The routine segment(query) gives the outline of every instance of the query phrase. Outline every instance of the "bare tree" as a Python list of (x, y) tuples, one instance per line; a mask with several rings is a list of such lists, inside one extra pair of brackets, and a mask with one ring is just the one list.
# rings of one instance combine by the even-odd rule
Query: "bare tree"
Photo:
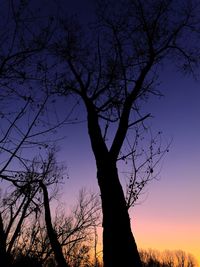
[[(198, 265), (195, 259), (192, 255), (181, 250), (166, 250), (162, 252), (155, 250), (150, 249), (146, 250), (142, 250), (140, 251), (141, 259), (143, 263), (144, 266), (158, 266), (169, 267), (171, 266), (178, 267), (180, 266), (189, 267), (191, 263), (191, 266), (198, 266)], [(191, 262), (190, 260), (191, 258)]]
[(170, 143), (164, 145), (162, 139), (162, 132), (158, 131), (154, 136), (149, 128), (142, 126), (142, 129), (139, 129), (137, 125), (131, 135), (132, 140), (129, 140), (129, 136), (126, 137), (125, 143), (125, 147), (124, 151), (120, 153), (120, 158), (117, 160), (124, 160), (126, 167), (124, 173), (123, 171), (126, 181), (126, 192), (125, 197), (128, 209), (138, 203), (138, 200), (144, 192), (144, 190), (147, 186), (153, 180), (159, 179), (160, 169), (158, 169), (158, 165), (160, 165), (162, 160), (166, 154), (169, 150)]
[[(13, 250), (19, 237), (24, 225), (26, 218), (34, 211), (32, 203), (31, 203), (35, 197), (38, 191), (39, 187), (31, 188), (27, 186), (23, 186), (19, 188), (12, 189), (13, 191), (2, 198), (1, 203), (0, 211), (1, 225), (0, 237), (2, 241), (1, 243), (2, 251), (1, 257), (1, 261), (6, 262), (5, 266), (9, 266), (9, 262), (11, 263), (12, 258)], [(37, 208), (39, 207), (34, 207)]]
[[(85, 244), (93, 234), (93, 229), (99, 221), (99, 203), (96, 195), (92, 194), (87, 195), (83, 189), (80, 193), (78, 201), (71, 216), (67, 216), (61, 212), (57, 213), (55, 219), (51, 218), (50, 201), (57, 193), (56, 185), (62, 182), (64, 167), (57, 164), (55, 157), (55, 151), (52, 149), (45, 160), (40, 157), (35, 159), (29, 167), (27, 166), (26, 180), (25, 178), (22, 183), (22, 177), (16, 186), (23, 188), (27, 185), (37, 187), (38, 193), (35, 197), (30, 200), (35, 204), (35, 209), (31, 209), (36, 212), (36, 217), (40, 218), (42, 211), (42, 207), (44, 207), (45, 228), (43, 228), (39, 222), (35, 225), (37, 226), (30, 235), (32, 237), (28, 239), (29, 246), (39, 249), (39, 254), (37, 253), (42, 262), (46, 261), (53, 253), (56, 261), (59, 266), (70, 266), (67, 262), (69, 260), (71, 265), (77, 263), (78, 252), (80, 253), (79, 261), (86, 259), (84, 255), (88, 253), (88, 248)], [(50, 197), (48, 192), (48, 188), (53, 186), (54, 188), (52, 196)], [(18, 248), (24, 251), (23, 245), (26, 242), (22, 241), (22, 246)], [(34, 253), (29, 251), (29, 256)], [(41, 240), (45, 240), (42, 245)], [(24, 241), (26, 238), (26, 234), (23, 239)]]
[[(72, 96), (76, 103), (82, 101), (86, 109), (87, 114), (88, 132), (96, 161), (97, 173), (97, 178), (101, 193), (103, 217), (103, 254), (105, 267), (118, 266), (142, 266), (134, 237), (131, 230), (127, 204), (117, 168), (119, 159), (125, 159), (132, 155), (133, 165), (137, 152), (133, 149), (128, 155), (124, 150), (124, 145), (127, 135), (134, 126), (142, 124), (151, 115), (143, 110), (144, 102), (149, 99), (151, 95), (159, 95), (157, 84), (162, 64), (168, 64), (171, 58), (184, 73), (188, 72), (192, 73), (199, 57), (199, 48), (195, 47), (199, 24), (198, 15), (198, 6), (186, 0), (181, 3), (169, 0), (149, 1), (137, 0), (111, 1), (102, 1), (98, 3), (98, 21), (90, 27), (83, 29), (74, 21), (61, 20), (60, 32), (56, 32), (54, 45), (48, 45), (52, 20), (47, 20), (46, 25), (38, 23), (33, 25), (43, 25), (42, 30), (31, 31), (30, 22), (34, 21), (34, 16), (24, 16), (24, 11), (29, 10), (24, 7), (25, 1), (20, 1), (19, 8), (15, 6), (15, 2), (11, 0), (10, 4), (12, 19), (10, 30), (6, 32), (3, 25), (0, 38), (2, 54), (0, 60), (0, 81), (2, 89), (1, 100), (3, 107), (1, 114), (1, 123), (5, 127), (1, 129), (0, 149), (2, 153), (0, 175), (3, 180), (13, 183), (17, 187), (23, 185), (24, 179), (17, 175), (23, 173), (12, 168), (19, 161), (23, 168), (27, 166), (27, 160), (24, 148), (36, 146), (44, 147), (48, 146), (46, 140), (37, 138), (54, 129), (56, 125), (42, 117), (50, 103), (54, 100), (55, 93), (66, 96)], [(140, 185), (135, 192), (136, 181), (130, 181), (131, 190), (128, 200), (128, 206), (133, 204), (144, 181), (137, 181)], [(49, 52), (59, 58), (57, 67), (52, 63)], [(42, 93), (38, 96), (33, 88), (37, 88), (42, 85)], [(151, 161), (147, 166), (147, 170), (152, 175), (153, 166)], [(30, 185), (37, 183), (27, 183), (24, 189), (28, 190)], [(38, 58), (34, 56), (42, 51)], [(147, 175), (147, 182), (152, 177)], [(190, 41), (193, 37), (194, 45)], [(44, 129), (40, 123), (44, 123)], [(137, 167), (132, 171), (138, 171)], [(58, 125), (62, 124), (56, 120)]]
[[(88, 262), (89, 258), (88, 255), (91, 250), (92, 245), (93, 247), (93, 242), (95, 242), (95, 230), (100, 224), (100, 217), (101, 219), (99, 196), (96, 194), (87, 192), (85, 189), (80, 190), (78, 199), (77, 203), (72, 211), (71, 217), (68, 217), (68, 222), (66, 225), (66, 221), (63, 221), (64, 224), (61, 224), (62, 234), (59, 239), (63, 247), (65, 247), (65, 255), (69, 260), (72, 266), (78, 266), (77, 255), (80, 254), (79, 261), (87, 260)], [(69, 227), (68, 223), (70, 223), (72, 231), (67, 231), (66, 226)]]
[[(50, 92), (50, 80), (47, 81), (46, 57), (45, 50), (50, 43), (55, 27), (53, 20), (47, 16), (42, 16), (42, 14), (35, 16), (37, 12), (32, 6), (31, 1), (25, 1), (21, 0), (17, 1), (10, 0), (1, 2), (0, 37), (0, 88), (1, 86), (0, 101), (1, 108), (0, 115), (0, 177), (5, 181), (13, 183), (17, 170), (26, 168), (27, 161), (34, 159), (30, 155), (38, 154), (38, 148), (41, 154), (56, 140), (54, 131), (59, 127), (68, 121), (70, 115), (59, 120), (54, 108), (54, 97)], [(46, 133), (49, 133), (48, 139), (47, 137)]]
[(64, 267), (68, 266), (62, 252), (62, 248), (57, 238), (56, 231), (55, 233), (52, 223), (52, 221), (50, 207), (49, 201), (50, 202), (47, 186), (54, 184), (57, 184), (62, 177), (62, 172), (63, 168), (62, 167), (58, 167), (56, 162), (55, 157), (54, 151), (52, 151), (48, 154), (48, 158), (46, 160), (40, 159), (41, 160), (35, 159), (29, 168), (28, 166), (27, 168), (27, 172), (31, 178), (34, 178), (31, 180), (27, 180), (26, 178), (26, 185), (29, 185), (36, 184), (38, 188), (38, 190), (41, 189), (43, 193), (43, 202), (45, 213), (45, 220), (47, 232), (50, 242), (53, 252), (54, 250), (55, 257), (59, 267)]
[[(56, 241), (61, 249), (65, 260), (67, 261), (70, 266), (80, 266), (76, 264), (82, 264), (90, 261), (90, 256), (91, 248), (93, 245), (94, 227), (100, 223), (99, 215), (100, 208), (98, 199), (96, 195), (88, 193), (84, 190), (81, 190), (77, 202), (71, 212), (67, 215), (64, 209), (59, 207), (56, 211), (55, 215), (51, 217), (51, 226), (49, 226), (49, 221), (44, 220), (42, 212), (43, 208), (36, 218), (35, 214), (30, 215), (23, 228), (19, 239), (14, 248), (15, 258), (21, 253), (22, 255), (33, 258), (37, 258), (41, 264), (48, 264), (48, 262), (56, 260), (55, 243), (53, 247), (51, 238), (52, 230), (57, 241)], [(47, 230), (47, 225), (52, 228), (48, 229)], [(50, 202), (49, 205), (49, 210), (50, 208)]]
[[(13, 176), (8, 179), (12, 181), (12, 185), (6, 189), (11, 191), (7, 193), (7, 195), (2, 198), (0, 209), (1, 219), (1, 229), (0, 233), (1, 239), (5, 241), (1, 243), (2, 249), (2, 261), (4, 261), (4, 257), (11, 262), (11, 258), (15, 258), (16, 247), (18, 246), (24, 226), (27, 222), (30, 216), (39, 216), (42, 207), (40, 187), (40, 182), (46, 183), (46, 188), (50, 186), (55, 185), (59, 182), (60, 177), (59, 174), (63, 168), (55, 166), (55, 162), (53, 156), (53, 151), (49, 155), (49, 165), (40, 159), (36, 158), (30, 163), (26, 165), (26, 169), (23, 171), (16, 171)], [(47, 171), (51, 173), (52, 176), (47, 176)], [(41, 170), (43, 175), (41, 178)]]
[[(103, 254), (105, 267), (118, 266), (141, 266), (141, 263), (135, 240), (132, 234), (125, 196), (120, 181), (117, 166), (118, 160), (122, 152), (125, 139), (130, 129), (142, 123), (150, 117), (150, 113), (144, 113), (143, 108), (144, 102), (154, 95), (160, 95), (157, 89), (157, 84), (162, 65), (169, 63), (170, 59), (177, 64), (182, 71), (191, 73), (198, 60), (199, 51), (197, 47), (190, 42), (191, 38), (197, 38), (199, 22), (194, 4), (188, 1), (179, 2), (162, 0), (156, 1), (128, 0), (126, 1), (101, 1), (98, 7), (98, 23), (83, 29), (74, 21), (70, 22), (63, 19), (58, 40), (51, 49), (55, 55), (59, 57), (59, 63), (62, 70), (64, 69), (61, 81), (57, 89), (59, 93), (64, 95), (70, 92), (80, 99), (85, 106), (87, 113), (88, 132), (96, 161), (97, 173), (97, 178), (101, 193), (103, 217)], [(151, 174), (153, 169), (150, 163), (146, 168)], [(131, 155), (135, 156), (137, 152), (133, 150)], [(64, 72), (68, 74), (63, 78)], [(132, 195), (129, 206), (133, 199)]]
[(33, 174), (37, 177), (37, 181), (43, 193), (43, 200), (45, 215), (45, 220), (47, 232), (50, 242), (52, 249), (54, 252), (56, 261), (57, 261), (59, 267), (67, 267), (68, 265), (65, 259), (62, 251), (62, 247), (58, 240), (57, 235), (53, 227), (51, 214), (49, 201), (50, 202), (47, 186), (45, 183), (45, 180), (48, 184), (52, 177), (54, 182), (58, 182), (58, 181), (60, 177), (60, 173), (57, 173), (61, 171), (56, 166), (55, 158), (53, 153), (50, 153), (46, 162), (42, 162), (41, 169), (42, 167), (42, 172), (38, 172), (38, 168), (36, 168), (33, 172)]
[(47, 229), (48, 236), (50, 240), (51, 245), (55, 255), (55, 258), (57, 262), (59, 267), (65, 267), (69, 266), (66, 261), (62, 252), (62, 248), (57, 238), (55, 231), (54, 231), (51, 219), (51, 214), (50, 210), (48, 192), (46, 186), (45, 187), (44, 183), (40, 182), (40, 187), (42, 188), (43, 192), (44, 200), (45, 214), (45, 218)]
[(4, 266), (6, 267), (9, 266), (9, 259), (7, 255), (6, 248), (6, 237), (4, 229), (4, 227), (2, 217), (0, 212), (0, 258), (3, 265)]
[[(43, 190), (46, 215), (47, 228), (51, 243), (56, 242), (53, 228), (51, 220), (47, 186), (58, 182), (58, 173), (56, 173), (56, 178), (50, 167), (55, 167), (51, 157), (47, 162), (40, 162), (41, 158), (33, 158), (33, 150), (38, 148), (43, 155), (43, 148), (47, 149), (51, 143), (56, 140), (49, 135), (48, 141), (44, 136), (64, 124), (68, 120), (71, 113), (60, 121), (54, 111), (52, 112), (51, 107), (54, 106), (54, 96), (49, 89), (52, 84), (46, 79), (47, 71), (45, 57), (45, 49), (48, 45), (53, 32), (53, 19), (42, 20), (40, 16), (36, 17), (34, 13), (30, 11), (29, 3), (25, 1), (16, 1), (10, 0), (1, 4), (4, 8), (5, 13), (2, 14), (1, 23), (0, 45), (1, 49), (0, 56), (0, 84), (1, 88), (0, 99), (1, 108), (0, 117), (1, 121), (0, 136), (0, 175), (1, 181), (4, 187), (12, 185), (12, 192), (3, 198), (0, 214), (0, 259), (5, 267), (9, 266), (11, 261), (10, 257), (17, 245), (26, 219), (33, 213), (37, 217), (40, 212), (41, 206), (41, 194), (40, 189)], [(38, 167), (42, 164), (42, 173), (38, 171)]]
[(81, 190), (78, 203), (73, 212), (73, 216), (65, 218), (63, 221), (59, 220), (60, 216), (56, 218), (59, 222), (57, 225), (52, 223), (49, 203), (48, 192), (46, 186), (40, 181), (40, 185), (43, 191), (44, 201), (45, 215), (45, 219), (47, 231), (48, 235), (55, 258), (59, 266), (81, 266), (81, 262), (89, 261), (89, 255), (88, 257), (89, 247), (83, 242), (89, 241), (93, 227), (97, 225), (99, 220), (98, 215), (99, 206), (98, 203), (97, 196), (91, 195), (87, 197), (85, 192)]

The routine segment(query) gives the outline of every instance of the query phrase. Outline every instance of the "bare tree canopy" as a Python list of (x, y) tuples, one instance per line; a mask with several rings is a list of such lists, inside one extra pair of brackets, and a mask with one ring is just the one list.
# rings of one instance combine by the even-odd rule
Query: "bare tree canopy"
[[(193, 74), (199, 62), (199, 49), (197, 40), (199, 40), (199, 28), (198, 6), (195, 1), (156, 1), (129, 0), (125, 1), (102, 1), (97, 3), (97, 21), (88, 27), (81, 26), (78, 21), (65, 19), (61, 21), (60, 34), (51, 49), (54, 55), (58, 57), (60, 65), (64, 72), (57, 90), (59, 94), (74, 94), (85, 106), (87, 113), (88, 132), (97, 167), (97, 178), (101, 193), (104, 232), (103, 236), (104, 262), (105, 267), (118, 266), (142, 266), (136, 244), (130, 229), (130, 223), (124, 194), (120, 182), (117, 167), (118, 158), (124, 159), (132, 154), (134, 160), (137, 152), (133, 149), (127, 155), (123, 150), (127, 135), (137, 130), (138, 125), (145, 123), (146, 119), (150, 117), (150, 112), (144, 113), (144, 104), (152, 95), (161, 95), (161, 88), (158, 88), (159, 76), (164, 64), (175, 64), (184, 74), (188, 73)], [(147, 171), (152, 175), (151, 156), (147, 161)], [(133, 199), (137, 197), (137, 189), (128, 200), (128, 207)], [(133, 148), (132, 142), (136, 142), (134, 138), (130, 141)], [(140, 182), (141, 187), (145, 181)], [(116, 240), (121, 240), (120, 245)], [(137, 167), (133, 170), (137, 172)]]
[[(155, 178), (155, 167), (169, 148), (160, 146), (160, 134), (151, 137), (147, 150), (139, 148), (138, 143), (142, 132), (147, 129), (146, 123), (151, 117), (151, 111), (145, 111), (145, 103), (154, 96), (159, 96), (163, 93), (159, 85), (159, 78), (166, 65), (172, 64), (185, 74), (195, 75), (195, 69), (199, 63), (199, 6), (198, 1), (146, 0), (97, 1), (95, 5), (96, 12), (92, 22), (87, 25), (75, 16), (71, 18), (67, 17), (61, 9), (56, 18), (45, 16), (36, 16), (31, 10), (32, 2), (20, 1), (16, 4), (10, 0), (8, 6), (10, 23), (1, 25), (0, 47), (0, 81), (1, 87), (0, 102), (2, 106), (1, 115), (2, 128), (0, 134), (0, 178), (16, 187), (17, 192), (23, 188), (26, 192), (31, 188), (31, 197), (20, 198), (22, 209), (26, 213), (35, 195), (34, 190), (42, 189), (43, 193), (50, 242), (60, 246), (57, 238), (54, 233), (49, 206), (47, 184), (41, 178), (41, 172), (32, 171), (37, 177), (27, 183), (28, 167), (34, 158), (27, 158), (27, 149), (47, 149), (52, 143), (53, 131), (67, 123), (71, 123), (71, 116), (75, 107), (85, 107), (84, 112), (80, 115), (87, 121), (88, 135), (96, 162), (97, 180), (100, 189), (103, 215), (103, 258), (105, 267), (121, 266), (140, 267), (142, 263), (131, 228), (128, 208), (134, 205), (140, 193), (148, 182)], [(132, 170), (128, 185), (126, 198), (120, 179), (119, 162), (131, 162)], [(2, 217), (0, 223), (1, 237), (5, 245)], [(60, 110), (59, 103), (62, 103), (62, 113)], [(5, 246), (0, 251), (5, 254)], [(57, 180), (52, 174), (53, 183)], [(42, 161), (43, 167), (48, 166)], [(63, 250), (59, 249), (61, 255)]]

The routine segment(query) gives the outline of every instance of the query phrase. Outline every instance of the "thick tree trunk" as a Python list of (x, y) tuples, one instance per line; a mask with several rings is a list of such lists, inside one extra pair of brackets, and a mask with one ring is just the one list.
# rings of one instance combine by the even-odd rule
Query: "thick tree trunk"
[(56, 261), (58, 265), (58, 267), (68, 267), (68, 265), (66, 261), (62, 252), (62, 248), (58, 240), (55, 232), (52, 225), (51, 219), (51, 215), (49, 203), (48, 192), (46, 187), (41, 181), (40, 185), (43, 191), (44, 199), (45, 215), (45, 219), (47, 230), (48, 235), (51, 245), (53, 251), (55, 256)]
[[(97, 177), (101, 193), (103, 220), (103, 255), (104, 267), (115, 267), (119, 266), (124, 267), (141, 267), (141, 263), (135, 240), (131, 231), (130, 220), (122, 187), (121, 186), (118, 175), (118, 171), (116, 165), (118, 153), (125, 137), (126, 131), (120, 130), (128, 125), (128, 112), (124, 115), (123, 120), (120, 124), (117, 134), (118, 138), (115, 138), (115, 145), (112, 145), (112, 149), (109, 151), (103, 138), (98, 120), (98, 115), (94, 104), (85, 96), (83, 96), (87, 108), (88, 116), (88, 131), (90, 138), (92, 148), (96, 160), (97, 170)], [(117, 140), (119, 138), (121, 146), (119, 147)]]
[(118, 266), (131, 267), (140, 267), (141, 263), (140, 258), (135, 241), (131, 230), (129, 214), (127, 209), (123, 191), (121, 185), (119, 181), (117, 169), (115, 164), (111, 165), (108, 161), (103, 168), (99, 169), (97, 175), (101, 193), (102, 204), (103, 214), (103, 255), (104, 267), (114, 267)]

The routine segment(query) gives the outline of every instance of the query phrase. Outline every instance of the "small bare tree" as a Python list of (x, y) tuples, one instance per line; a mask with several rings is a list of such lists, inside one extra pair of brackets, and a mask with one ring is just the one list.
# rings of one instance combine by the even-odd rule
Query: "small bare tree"
[(148, 250), (141, 250), (140, 253), (142, 261), (144, 266), (150, 266), (177, 267), (181, 267), (198, 266), (197, 262), (193, 255), (192, 255), (181, 250), (166, 250), (162, 252), (155, 250), (150, 249)]
[[(99, 216), (100, 208), (98, 199), (96, 195), (88, 193), (84, 190), (81, 190), (80, 195), (72, 211), (68, 214), (62, 209), (59, 207), (56, 211), (55, 215), (51, 218), (52, 223), (50, 231), (53, 230), (56, 238), (60, 245), (59, 245), (62, 249), (63, 256), (70, 266), (80, 266), (76, 265), (90, 260), (89, 254), (90, 254), (93, 244), (94, 234), (94, 226), (99, 225), (100, 220)], [(46, 219), (45, 221), (41, 207), (41, 213), (38, 213), (37, 217), (33, 213), (28, 219), (22, 230), (19, 238), (15, 245), (14, 250), (16, 257), (20, 252), (25, 256), (37, 258), (41, 264), (47, 264), (48, 262), (56, 260), (55, 251), (51, 245), (52, 241), (49, 236), (49, 230), (47, 230)]]
[[(57, 213), (55, 219), (52, 218), (50, 207), (50, 199), (55, 196), (57, 192), (57, 186), (61, 181), (63, 177), (63, 170), (65, 169), (56, 162), (54, 150), (48, 154), (48, 156), (44, 161), (41, 157), (35, 159), (29, 167), (27, 165), (27, 172), (28, 174), (22, 183), (22, 178), (18, 181), (17, 186), (24, 189), (26, 185), (37, 187), (38, 192), (37, 193), (32, 200), (35, 205), (36, 218), (42, 215), (42, 206), (44, 210), (45, 228), (41, 228), (41, 224), (38, 222), (36, 227), (31, 234), (31, 246), (37, 248), (41, 246), (40, 253), (40, 257), (41, 261), (46, 261), (53, 252), (55, 259), (59, 266), (68, 266), (67, 260), (75, 263), (76, 258), (74, 253), (80, 250), (82, 257), (85, 250), (84, 242), (86, 243), (92, 235), (94, 227), (99, 221), (99, 203), (96, 195), (92, 194), (87, 195), (84, 190), (81, 190), (77, 204), (70, 216), (67, 216), (62, 212)], [(49, 196), (48, 188), (54, 186), (53, 194), (50, 198)], [(37, 236), (43, 234), (41, 240), (44, 240), (43, 246)], [(26, 234), (23, 239), (24, 241), (26, 238)], [(35, 244), (36, 240), (39, 244)], [(47, 233), (42, 234), (43, 231)]]
[(26, 219), (38, 206), (33, 205), (34, 201), (33, 201), (38, 191), (39, 187), (30, 188), (30, 186), (24, 186), (16, 188), (12, 186), (12, 192), (9, 193), (1, 199), (0, 213), (1, 229), (0, 234), (0, 238), (5, 242), (1, 242), (1, 246), (4, 253), (2, 253), (1, 258), (2, 262), (7, 262), (4, 266), (10, 266), (8, 264), (12, 259), (13, 250), (23, 228)]

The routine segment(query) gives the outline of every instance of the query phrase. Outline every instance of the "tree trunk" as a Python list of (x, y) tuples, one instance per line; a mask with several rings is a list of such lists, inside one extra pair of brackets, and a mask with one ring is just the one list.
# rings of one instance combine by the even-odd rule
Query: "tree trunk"
[(31, 199), (32, 198), (28, 197), (27, 201), (24, 206), (19, 220), (17, 224), (14, 232), (8, 246), (7, 251), (8, 254), (11, 254), (11, 252), (16, 240), (19, 235), (22, 228), (22, 225), (26, 216), (26, 213), (28, 208), (31, 201)]
[(0, 215), (0, 262), (1, 266), (5, 267), (9, 267), (10, 265), (10, 261), (9, 261), (10, 259), (8, 255), (9, 255), (6, 251), (6, 237), (3, 226), (3, 222), (1, 214)]
[(47, 230), (48, 235), (51, 245), (53, 251), (55, 256), (56, 261), (58, 265), (58, 267), (68, 267), (68, 265), (66, 261), (62, 252), (62, 248), (58, 240), (55, 232), (52, 225), (51, 218), (50, 208), (49, 203), (48, 192), (46, 187), (41, 181), (40, 185), (43, 191), (44, 199), (45, 215), (45, 219)]
[(118, 172), (116, 166), (110, 162), (107, 162), (102, 169), (98, 169), (97, 175), (101, 193), (102, 206), (103, 214), (103, 255), (104, 267), (122, 266), (129, 267), (140, 267), (141, 263), (140, 258), (134, 238), (131, 230), (129, 214), (127, 209), (123, 191), (118, 177)]
[[(103, 255), (104, 267), (114, 267), (118, 266), (129, 267), (141, 267), (141, 263), (135, 240), (131, 231), (130, 220), (122, 187), (119, 180), (117, 166), (116, 168), (117, 157), (116, 153), (110, 152), (107, 147), (104, 139), (102, 135), (100, 126), (98, 120), (98, 115), (94, 105), (86, 96), (84, 99), (88, 114), (88, 131), (90, 138), (92, 148), (96, 160), (97, 170), (97, 177), (101, 193), (103, 220)], [(127, 122), (120, 124), (122, 128), (129, 124)], [(118, 146), (116, 138), (114, 143)], [(123, 130), (124, 139), (125, 138), (125, 134)], [(121, 140), (121, 135), (119, 139)]]

